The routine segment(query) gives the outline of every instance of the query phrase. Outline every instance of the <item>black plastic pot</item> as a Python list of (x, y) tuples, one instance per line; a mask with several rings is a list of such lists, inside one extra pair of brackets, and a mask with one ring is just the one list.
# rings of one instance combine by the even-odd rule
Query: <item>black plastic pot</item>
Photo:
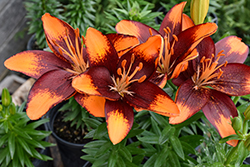
[(82, 166), (85, 167), (91, 167), (92, 165), (89, 161), (85, 161), (87, 162)]
[[(53, 161), (49, 160), (50, 161), (43, 161), (38, 159), (34, 159), (32, 162), (32, 164), (36, 167), (53, 167)], [(51, 154), (50, 149), (51, 148), (47, 147), (46, 148), (40, 151), (40, 153), (51, 157)], [(45, 125), (43, 125), (44, 130), (48, 131), (48, 127)], [(48, 142), (48, 137), (46, 137), (45, 140), (46, 141)]]
[(82, 150), (85, 144), (77, 144), (66, 141), (58, 136), (53, 130), (53, 127), (54, 121), (59, 112), (57, 111), (66, 103), (63, 103), (59, 104), (50, 110), (47, 114), (47, 115), (50, 119), (50, 121), (46, 124), (48, 127), (48, 129), (52, 131), (52, 135), (56, 140), (57, 144), (61, 157), (64, 167), (81, 167), (87, 162), (80, 158), (80, 157), (85, 154), (80, 150)]

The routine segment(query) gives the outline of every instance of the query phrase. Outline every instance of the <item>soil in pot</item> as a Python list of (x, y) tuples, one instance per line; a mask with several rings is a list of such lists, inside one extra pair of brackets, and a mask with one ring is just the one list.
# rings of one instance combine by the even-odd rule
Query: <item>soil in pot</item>
[[(86, 128), (84, 129), (80, 128), (76, 128), (76, 125), (75, 125), (71, 127), (71, 122), (69, 121), (65, 122), (63, 121), (64, 117), (64, 112), (58, 112), (58, 113), (54, 121), (53, 127), (54, 131), (57, 135), (59, 137), (71, 143), (80, 144), (87, 143), (91, 141), (91, 139), (84, 139), (84, 137), (88, 132)], [(65, 112), (67, 112), (66, 110)]]

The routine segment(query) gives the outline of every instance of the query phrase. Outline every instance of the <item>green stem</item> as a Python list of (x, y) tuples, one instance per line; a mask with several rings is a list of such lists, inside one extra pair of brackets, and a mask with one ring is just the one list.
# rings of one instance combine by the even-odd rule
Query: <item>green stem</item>
[(239, 96), (235, 96), (233, 100), (234, 104), (236, 104), (240, 98)]

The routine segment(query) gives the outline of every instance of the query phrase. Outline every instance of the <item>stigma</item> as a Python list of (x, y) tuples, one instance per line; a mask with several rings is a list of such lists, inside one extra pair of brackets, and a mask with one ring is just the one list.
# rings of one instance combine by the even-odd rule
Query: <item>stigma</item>
[(196, 73), (191, 77), (191, 78), (195, 85), (193, 88), (196, 90), (197, 90), (200, 88), (205, 88), (209, 85), (215, 83), (215, 80), (220, 78), (223, 74), (223, 72), (221, 69), (222, 66), (226, 66), (228, 62), (226, 60), (226, 62), (222, 64), (218, 64), (218, 61), (221, 56), (224, 56), (223, 51), (224, 53), (224, 49), (217, 54), (215, 57), (213, 53), (211, 58), (206, 58), (203, 56), (200, 61), (200, 63), (197, 67)]
[(120, 66), (117, 70), (118, 77), (115, 78), (114, 76), (112, 77), (111, 78), (114, 84), (113, 86), (109, 86), (111, 91), (115, 91), (119, 93), (123, 98), (125, 94), (128, 94), (132, 96), (134, 92), (128, 90), (131, 83), (136, 82), (141, 83), (146, 80), (146, 75), (144, 75), (138, 79), (133, 78), (139, 70), (140, 72), (143, 67), (143, 63), (141, 61), (139, 64), (134, 70), (135, 71), (131, 71), (132, 67), (132, 66), (134, 63), (135, 58), (134, 54), (132, 54), (130, 63), (127, 69), (125, 67), (127, 63), (127, 61), (125, 58), (121, 63), (121, 68)]

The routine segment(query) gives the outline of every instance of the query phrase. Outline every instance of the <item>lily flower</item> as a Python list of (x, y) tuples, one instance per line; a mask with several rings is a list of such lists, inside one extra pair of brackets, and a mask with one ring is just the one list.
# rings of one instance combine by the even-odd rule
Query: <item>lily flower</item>
[(105, 99), (105, 115), (109, 137), (112, 143), (116, 144), (125, 138), (133, 125), (134, 115), (133, 108), (141, 108), (153, 111), (160, 114), (168, 116), (178, 116), (179, 111), (176, 105), (166, 92), (153, 83), (149, 81), (150, 77), (154, 74), (158, 60), (158, 55), (160, 51), (162, 43), (162, 38), (158, 35), (149, 38), (146, 42), (134, 47), (119, 58), (117, 52), (103, 35), (99, 33), (99, 37), (94, 37), (101, 43), (102, 39), (106, 44), (105, 48), (99, 46), (99, 50), (109, 50), (108, 54), (113, 58), (106, 64), (97, 64), (86, 72), (75, 77), (72, 83), (72, 86), (81, 93), (85, 93), (90, 95), (104, 97)]
[[(193, 60), (189, 65), (190, 68), (177, 78), (178, 81), (173, 80), (173, 82), (180, 86), (177, 92), (175, 101), (180, 111), (180, 115), (169, 119), (170, 124), (177, 124), (185, 121), (200, 110), (202, 110), (206, 117), (210, 122), (218, 131), (223, 138), (236, 133), (235, 132), (231, 125), (231, 121), (230, 117), (234, 117), (238, 115), (236, 107), (229, 96), (240, 96), (250, 94), (250, 72), (249, 74), (250, 67), (241, 63), (245, 61), (249, 51), (248, 47), (241, 40), (241, 39), (234, 36), (230, 36), (223, 39), (215, 44), (211, 38), (207, 38), (202, 41), (197, 48), (199, 53), (198, 64)], [(237, 145), (238, 140), (229, 140), (227, 143), (233, 146)]]
[(145, 42), (150, 36), (157, 35), (161, 35), (164, 40), (164, 48), (163, 52), (159, 54), (158, 66), (157, 69), (156, 74), (153, 78), (152, 81), (156, 83), (161, 87), (165, 86), (167, 80), (177, 77), (181, 72), (186, 70), (188, 61), (193, 59), (197, 57), (198, 55), (195, 48), (204, 38), (209, 36), (216, 32), (217, 28), (217, 25), (213, 23), (206, 23), (191, 27), (187, 29), (183, 28), (182, 22), (183, 14), (183, 9), (186, 3), (187, 2), (183, 2), (176, 5), (170, 9), (163, 20), (161, 25), (159, 31), (139, 22), (127, 20), (123, 20), (119, 22), (116, 26), (116, 32), (123, 34), (127, 34), (135, 36), (139, 39), (141, 43)]
[[(4, 64), (8, 69), (20, 72), (37, 79), (29, 94), (27, 102), (27, 114), (29, 118), (34, 120), (39, 118), (45, 114), (50, 109), (57, 104), (74, 96), (76, 100), (88, 110), (91, 107), (95, 106), (96, 110), (91, 110), (94, 116), (104, 116), (104, 112), (103, 107), (105, 99), (85, 94), (79, 94), (71, 85), (73, 79), (78, 75), (87, 71), (90, 67), (95, 65), (96, 62), (99, 62), (99, 56), (102, 57), (101, 61), (106, 64), (104, 60), (108, 60), (107, 55), (87, 53), (84, 46), (92, 45), (94, 38), (96, 30), (91, 29), (87, 31), (86, 38), (82, 36), (82, 40), (79, 34), (79, 29), (73, 29), (70, 25), (63, 21), (47, 13), (42, 16), (43, 25), (48, 45), (53, 52), (50, 52), (38, 50), (26, 51), (19, 53), (6, 60)], [(118, 35), (118, 33), (115, 37), (121, 41), (114, 42), (119, 49), (124, 50), (138, 44), (138, 40), (134, 37)], [(94, 49), (98, 50), (99, 41), (95, 41), (97, 46)], [(124, 40), (126, 39), (130, 42), (124, 45)], [(88, 43), (84, 42), (88, 40)]]

